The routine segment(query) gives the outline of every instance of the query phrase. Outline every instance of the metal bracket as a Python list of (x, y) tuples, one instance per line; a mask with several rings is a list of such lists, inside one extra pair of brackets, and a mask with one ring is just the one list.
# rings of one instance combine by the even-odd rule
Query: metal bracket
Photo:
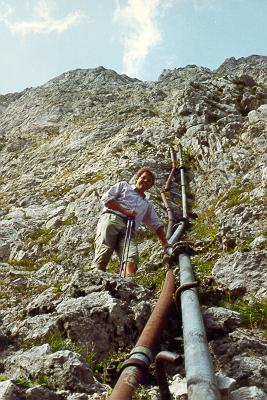
[(146, 363), (146, 362), (137, 358), (129, 358), (123, 363), (121, 368), (120, 373), (126, 368), (130, 366), (134, 366), (143, 370), (144, 370), (145, 373), (147, 373), (148, 369), (149, 366)]
[(182, 241), (180, 241), (174, 244), (174, 252), (177, 256), (178, 255), (182, 253), (185, 253), (190, 256), (194, 255), (195, 253), (194, 249), (192, 248), (188, 242)]
[(143, 354), (147, 357), (150, 362), (151, 363), (152, 363), (154, 359), (154, 355), (152, 351), (148, 348), (143, 346), (135, 346), (137, 347), (133, 348), (130, 354), (130, 356), (135, 355), (133, 354), (139, 353)]
[(198, 287), (199, 286), (199, 282), (195, 281), (193, 282), (187, 283), (182, 285), (178, 288), (177, 289), (174, 295), (174, 300), (177, 310), (180, 316), (180, 296), (182, 292), (189, 289)]
[(183, 360), (181, 356), (176, 353), (174, 353), (167, 351), (163, 351), (159, 353), (158, 353), (155, 359), (155, 365), (158, 384), (161, 397), (159, 398), (166, 400), (171, 400), (172, 397), (169, 390), (167, 378), (165, 368), (165, 364), (167, 363), (171, 363), (174, 365), (178, 365)]

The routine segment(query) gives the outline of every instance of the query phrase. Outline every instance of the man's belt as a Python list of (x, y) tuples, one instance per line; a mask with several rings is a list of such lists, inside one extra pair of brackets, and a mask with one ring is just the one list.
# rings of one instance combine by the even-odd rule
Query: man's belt
[(109, 213), (107, 214), (112, 214), (120, 218), (126, 223), (127, 222), (127, 218), (125, 215), (125, 217), (119, 214), (112, 210), (106, 210), (101, 214)]

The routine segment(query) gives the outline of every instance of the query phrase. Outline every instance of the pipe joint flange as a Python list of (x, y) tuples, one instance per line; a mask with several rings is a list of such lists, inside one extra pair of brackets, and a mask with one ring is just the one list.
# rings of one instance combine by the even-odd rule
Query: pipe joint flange
[(185, 227), (187, 230), (190, 226), (190, 222), (188, 217), (180, 217), (179, 219), (178, 217), (177, 223), (184, 222), (185, 226)]
[(152, 351), (148, 348), (144, 346), (137, 346), (131, 351), (130, 356), (131, 356), (137, 353), (140, 353), (144, 355), (148, 358), (149, 362), (152, 363), (154, 359), (154, 355)]
[(126, 360), (122, 365), (120, 373), (126, 368), (130, 366), (133, 366), (139, 368), (145, 372), (146, 373), (147, 373), (149, 366), (145, 361), (138, 358), (130, 358)]
[(195, 255), (195, 251), (194, 250), (190, 245), (188, 242), (178, 241), (180, 242), (175, 243), (174, 247), (174, 251), (176, 255), (178, 255), (182, 253), (185, 253), (190, 256)]

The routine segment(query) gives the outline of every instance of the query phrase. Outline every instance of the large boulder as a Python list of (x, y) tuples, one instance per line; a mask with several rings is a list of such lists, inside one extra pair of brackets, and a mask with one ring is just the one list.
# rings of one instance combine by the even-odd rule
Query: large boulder
[(260, 298), (265, 298), (267, 291), (267, 262), (266, 253), (265, 249), (260, 251), (254, 251), (242, 253), (238, 252), (221, 257), (216, 263), (212, 271), (212, 273), (218, 283), (229, 289), (231, 291), (240, 291), (240, 293), (246, 294)]
[(27, 351), (17, 353), (7, 358), (5, 364), (6, 372), (13, 375), (13, 379), (23, 377), (31, 381), (35, 381), (42, 380), (50, 389), (62, 389), (89, 393), (100, 392), (106, 390), (106, 387), (101, 385), (94, 377), (92, 371), (89, 366), (79, 354), (66, 350), (52, 353), (49, 345), (45, 344), (45, 345), (34, 347)]
[[(151, 305), (150, 300), (153, 295), (151, 291), (140, 286), (128, 282), (114, 274), (94, 271), (90, 272), (75, 272), (72, 281), (58, 292), (53, 289), (48, 289), (32, 300), (27, 306), (27, 315), (23, 320), (11, 322), (7, 326), (13, 336), (26, 343), (46, 343), (46, 338), (54, 334), (58, 333), (74, 342), (89, 348), (93, 346), (97, 358), (104, 358), (110, 353), (129, 346), (136, 341), (144, 326), (151, 312)], [(4, 321), (8, 321), (8, 315)]]

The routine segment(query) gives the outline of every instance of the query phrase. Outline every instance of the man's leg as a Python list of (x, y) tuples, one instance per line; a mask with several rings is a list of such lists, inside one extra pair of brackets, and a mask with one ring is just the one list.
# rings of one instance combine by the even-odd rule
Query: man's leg
[(107, 213), (102, 215), (101, 215), (100, 219), (98, 223), (95, 241), (95, 257), (93, 263), (93, 268), (96, 268), (105, 271), (108, 263), (116, 246), (118, 238), (118, 235), (121, 229), (121, 227), (117, 225), (116, 218), (112, 215)]
[(131, 261), (127, 263), (126, 270), (126, 276), (125, 274), (126, 278), (128, 276), (135, 275), (137, 268), (137, 264), (133, 262), (132, 263)]
[[(137, 266), (139, 257), (138, 253), (138, 249), (134, 239), (134, 237), (132, 237), (130, 242), (129, 249), (128, 257), (128, 261), (126, 266), (125, 277), (135, 274), (137, 270)], [(125, 235), (121, 235), (123, 236), (120, 236), (116, 250), (117, 253), (121, 261), (123, 255), (123, 251), (125, 238)]]

